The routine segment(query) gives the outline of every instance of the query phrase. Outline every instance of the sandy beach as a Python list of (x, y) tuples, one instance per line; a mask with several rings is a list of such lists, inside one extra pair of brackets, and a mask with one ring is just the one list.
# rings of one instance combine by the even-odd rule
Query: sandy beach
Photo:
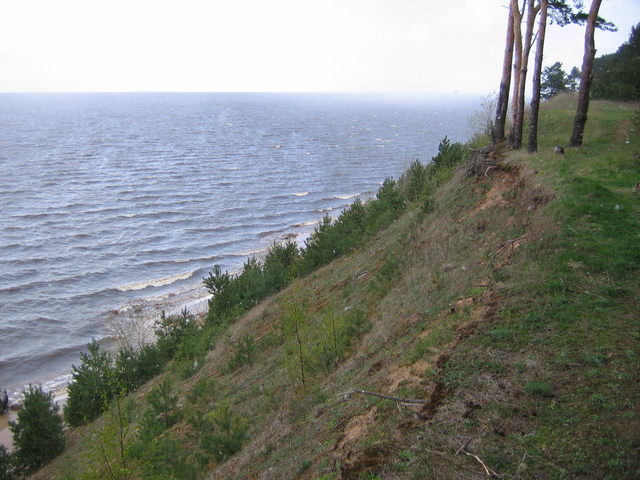
[(17, 418), (17, 412), (10, 411), (0, 416), (0, 445), (4, 445), (8, 451), (11, 451), (12, 443), (12, 435), (9, 429), (9, 421), (15, 421)]

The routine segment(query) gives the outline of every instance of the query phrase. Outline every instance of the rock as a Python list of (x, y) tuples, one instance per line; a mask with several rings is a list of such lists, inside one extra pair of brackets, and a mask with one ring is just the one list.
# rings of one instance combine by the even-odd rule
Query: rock
[(23, 408), (21, 404), (12, 404), (10, 408), (11, 411), (17, 411)]
[(563, 155), (564, 153), (564, 148), (560, 146), (555, 146), (554, 151), (555, 154)]

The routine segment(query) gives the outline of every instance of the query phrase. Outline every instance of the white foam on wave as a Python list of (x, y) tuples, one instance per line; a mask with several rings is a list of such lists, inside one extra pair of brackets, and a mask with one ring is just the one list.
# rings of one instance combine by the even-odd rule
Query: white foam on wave
[(341, 195), (337, 195), (335, 198), (342, 200), (346, 200), (360, 196), (359, 195), (359, 193), (355, 193), (357, 194)]
[(320, 223), (321, 220), (317, 219), (313, 220), (302, 223), (293, 225), (294, 228), (299, 228), (303, 227), (314, 226)]
[(192, 271), (180, 274), (161, 278), (153, 280), (134, 283), (116, 287), (116, 290), (123, 291), (141, 290), (148, 287), (158, 287), (172, 284), (174, 282), (190, 278), (195, 273)]
[(291, 194), (294, 196), (301, 197), (306, 196), (310, 193), (307, 191), (306, 192), (294, 193)]
[(242, 252), (229, 254), (229, 256), (237, 257), (241, 257), (258, 255), (264, 253), (266, 253), (268, 249), (267, 247), (263, 247), (256, 249)]

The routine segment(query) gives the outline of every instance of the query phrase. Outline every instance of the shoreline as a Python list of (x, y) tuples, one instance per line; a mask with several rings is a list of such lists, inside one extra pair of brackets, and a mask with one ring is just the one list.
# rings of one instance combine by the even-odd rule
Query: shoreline
[[(31, 385), (41, 385), (44, 391), (53, 394), (53, 400), (60, 408), (60, 415), (68, 397), (67, 388), (72, 379), (71, 368), (70, 364), (68, 372), (57, 372), (41, 378), (42, 382), (31, 382)], [(18, 411), (11, 410), (11, 405), (22, 405), (22, 392), (29, 387), (25, 384), (22, 389), (9, 391), (9, 402), (6, 412), (0, 416), (0, 442), (10, 453), (13, 449), (12, 434), (9, 428), (9, 421), (17, 421)], [(195, 298), (190, 302), (179, 307), (176, 303), (169, 303), (164, 306), (172, 308), (163, 308), (167, 315), (178, 315), (185, 308), (197, 318), (206, 315), (208, 305), (207, 303), (211, 295)], [(101, 340), (101, 344), (105, 344), (108, 350), (112, 350), (120, 344), (120, 339), (109, 336)], [(151, 340), (153, 334), (152, 325), (148, 318), (142, 321), (149, 324), (144, 326), (144, 334), (147, 340)]]
[[(135, 344), (153, 342), (153, 323), (163, 311), (169, 316), (178, 315), (186, 308), (195, 318), (203, 318), (208, 310), (208, 300), (212, 297), (200, 282), (193, 286), (157, 297), (142, 299), (130, 302), (122, 308), (109, 312), (105, 327), (105, 336), (99, 340), (100, 344), (110, 351), (126, 343)], [(52, 394), (55, 403), (60, 405), (60, 415), (68, 397), (67, 388), (72, 379), (72, 362), (67, 370), (55, 372), (34, 378), (30, 384), (42, 386), (43, 390)], [(10, 410), (11, 405), (22, 404), (22, 392), (28, 388), (28, 384), (24, 384), (20, 387), (10, 385), (7, 389), (9, 396), (8, 411), (0, 416), (0, 445), (6, 446), (8, 453), (13, 449), (12, 435), (9, 429), (9, 421), (17, 421), (17, 411)], [(262, 262), (274, 240), (279, 243), (294, 241), (299, 248), (303, 246), (305, 240), (309, 238), (313, 230), (307, 232), (306, 228), (315, 227), (322, 219), (299, 226), (306, 227), (305, 231), (298, 233), (289, 233), (271, 241), (268, 246), (247, 253), (245, 260), (254, 256)], [(229, 273), (233, 275), (241, 273), (241, 268)]]

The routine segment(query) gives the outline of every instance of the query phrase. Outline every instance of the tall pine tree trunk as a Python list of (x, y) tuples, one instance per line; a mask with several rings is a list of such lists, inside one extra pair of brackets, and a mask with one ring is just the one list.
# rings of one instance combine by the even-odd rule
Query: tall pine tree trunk
[(543, 55), (547, 21), (548, 0), (540, 0), (540, 18), (534, 63), (532, 96), (530, 112), (528, 148), (528, 153), (533, 153), (537, 151), (537, 137), (541, 87), (541, 76)]
[[(522, 145), (525, 107), (525, 99), (526, 81), (528, 69), (528, 63), (531, 50), (535, 19), (539, 10), (539, 5), (535, 7), (535, 0), (527, 0), (525, 4), (526, 10), (526, 28), (524, 37), (520, 39), (521, 48), (521, 52), (519, 64), (519, 73), (517, 82), (514, 86), (514, 94), (512, 108), (514, 112), (510, 133), (510, 139), (509, 146), (513, 149), (519, 149)], [(519, 40), (516, 37), (516, 45)], [(516, 30), (516, 36), (519, 32)]]
[(511, 125), (507, 143), (510, 148), (516, 148), (514, 139), (515, 125), (517, 118), (518, 99), (519, 85), (522, 61), (522, 36), (521, 25), (522, 17), (517, 0), (511, 0), (511, 12), (513, 16), (514, 36), (514, 53), (513, 76), (513, 92), (511, 104)]
[(532, 44), (535, 19), (539, 10), (539, 6), (534, 6), (534, 0), (527, 0), (527, 14), (526, 29), (523, 42), (523, 50), (521, 64), (521, 71), (519, 80), (517, 100), (517, 115), (514, 127), (513, 149), (517, 149), (521, 148), (523, 139), (526, 82), (528, 70), (528, 65)]
[(502, 142), (505, 138), (505, 132), (511, 81), (511, 71), (513, 58), (514, 42), (514, 17), (510, 6), (507, 28), (506, 41), (504, 54), (502, 75), (497, 103), (493, 134), (493, 143)]
[(582, 145), (584, 130), (587, 119), (587, 115), (589, 104), (589, 98), (590, 90), (593, 78), (592, 72), (594, 59), (596, 51), (594, 37), (598, 13), (602, 0), (593, 0), (591, 6), (587, 21), (585, 37), (585, 43), (580, 85), (578, 95), (578, 102), (576, 114), (574, 120), (573, 129), (569, 144), (570, 147), (578, 147)]

